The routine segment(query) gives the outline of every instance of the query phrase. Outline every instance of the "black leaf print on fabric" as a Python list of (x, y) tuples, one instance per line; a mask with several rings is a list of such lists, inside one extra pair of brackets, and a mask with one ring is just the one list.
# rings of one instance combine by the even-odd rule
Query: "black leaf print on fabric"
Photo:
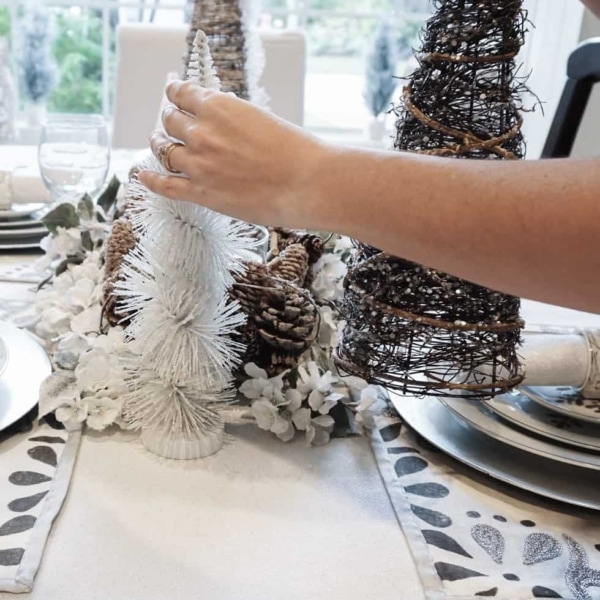
[(442, 581), (455, 581), (475, 577), (488, 577), (485, 574), (456, 565), (443, 562), (437, 562), (433, 565)]
[(575, 600), (592, 600), (592, 597), (587, 590), (590, 587), (600, 586), (600, 571), (590, 568), (587, 554), (582, 546), (570, 537), (563, 533), (563, 538), (569, 550), (569, 563), (565, 575), (565, 581), (569, 590), (574, 596)]
[(24, 548), (9, 548), (11, 549), (0, 550), (0, 566), (14, 566), (19, 565), (22, 559), (24, 552)]
[(494, 597), (497, 595), (498, 591), (498, 587), (495, 587), (488, 590), (482, 591), (475, 594), (476, 597)]
[(416, 449), (411, 447), (392, 447), (387, 449), (388, 454), (400, 454), (415, 453), (419, 453), (419, 450)]
[(438, 511), (431, 510), (426, 508), (414, 505), (411, 505), (412, 512), (420, 519), (433, 526), (443, 528), (448, 527), (453, 523), (450, 517)]
[(506, 573), (504, 574), (503, 575), (504, 579), (508, 580), (509, 581), (520, 581), (520, 578), (515, 574), (510, 573)]
[(36, 506), (47, 494), (48, 490), (40, 493), (30, 496), (15, 499), (8, 504), (9, 509), (14, 512), (25, 512)]
[(397, 460), (395, 464), (395, 471), (398, 477), (413, 474), (422, 471), (427, 468), (428, 464), (425, 460), (417, 456), (412, 456), (408, 457), (404, 457)]
[(426, 482), (428, 483), (416, 484), (407, 486), (403, 489), (408, 493), (429, 498), (443, 498), (449, 495), (450, 491), (446, 486), (432, 482)]
[(535, 598), (561, 598), (563, 597), (553, 590), (540, 586), (536, 586), (532, 589), (532, 593)]
[(527, 536), (524, 543), (523, 556), (523, 565), (531, 565), (554, 559), (561, 555), (562, 551), (561, 543), (551, 535), (543, 533), (532, 533)]
[(380, 430), (380, 434), (384, 442), (389, 442), (395, 439), (400, 435), (402, 424), (397, 422), (396, 424), (390, 425), (385, 427)]
[(36, 446), (27, 450), (27, 454), (33, 459), (49, 465), (55, 467), (57, 466), (57, 455), (55, 451), (51, 447), (47, 446)]
[(468, 558), (473, 558), (456, 540), (443, 532), (436, 530), (421, 530), (425, 540), (428, 544), (442, 549), (451, 552), (464, 556)]
[(471, 535), (473, 539), (497, 564), (501, 564), (503, 558), (505, 546), (504, 536), (495, 528), (489, 525), (481, 524), (475, 524), (471, 530)]
[(32, 485), (41, 483), (51, 481), (51, 478), (47, 476), (40, 473), (29, 471), (17, 471), (12, 473), (9, 477), (9, 481), (15, 485), (22, 485), (20, 486)]
[(6, 522), (0, 526), (0, 536), (4, 536), (16, 534), (31, 529), (34, 525), (36, 521), (36, 518), (30, 515), (23, 515), (14, 518)]
[(66, 439), (56, 436), (37, 436), (28, 439), (32, 441), (53, 444), (53, 443), (60, 444), (66, 444)]

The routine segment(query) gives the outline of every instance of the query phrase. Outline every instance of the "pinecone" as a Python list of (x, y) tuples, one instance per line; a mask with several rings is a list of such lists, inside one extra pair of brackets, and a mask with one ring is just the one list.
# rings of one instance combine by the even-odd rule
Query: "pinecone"
[(310, 265), (316, 263), (323, 254), (325, 244), (323, 239), (318, 235), (305, 232), (281, 228), (275, 228), (271, 231), (276, 235), (276, 241), (277, 247), (272, 247), (270, 250), (272, 257), (276, 256), (286, 248), (293, 244), (302, 244), (305, 248), (308, 254)]
[[(268, 266), (248, 262), (246, 273), (236, 276), (236, 280), (230, 291), (231, 297), (238, 300), (248, 316), (248, 321), (254, 325), (254, 338), (251, 342), (256, 353), (251, 359), (272, 374), (276, 374), (296, 364), (300, 356), (313, 342), (317, 334), (318, 316), (317, 308), (307, 290), (274, 276)], [(246, 325), (245, 333), (251, 332), (253, 327)]]
[(267, 265), (272, 275), (279, 278), (296, 284), (303, 287), (309, 267), (309, 259), (308, 252), (302, 244), (296, 243), (288, 246), (273, 259)]
[(106, 244), (105, 277), (105, 281), (103, 285), (103, 292), (102, 303), (104, 316), (111, 325), (115, 325), (122, 322), (128, 316), (122, 313), (117, 310), (118, 299), (113, 293), (115, 284), (119, 281), (121, 264), (124, 256), (136, 246), (136, 238), (130, 221), (124, 218), (120, 218), (113, 223), (110, 235)]

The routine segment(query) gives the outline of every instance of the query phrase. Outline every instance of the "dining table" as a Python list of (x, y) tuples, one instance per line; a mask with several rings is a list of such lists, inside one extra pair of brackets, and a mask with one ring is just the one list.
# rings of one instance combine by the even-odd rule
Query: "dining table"
[[(180, 461), (161, 458), (146, 451), (137, 433), (113, 428), (100, 433), (84, 427), (66, 496), (51, 529), (31, 591), (20, 594), (0, 591), (0, 600), (13, 600), (19, 597), (35, 600), (199, 600), (276, 600), (424, 600), (474, 598), (495, 593), (478, 594), (494, 585), (455, 591), (440, 585), (440, 567), (435, 570), (424, 555), (424, 546), (410, 542), (415, 536), (414, 524), (400, 506), (403, 492), (394, 475), (393, 463), (383, 466), (385, 456), (400, 457), (408, 450), (401, 444), (382, 452), (386, 436), (379, 431), (332, 440), (326, 446), (310, 447), (302, 437), (286, 443), (250, 424), (228, 425), (226, 445), (216, 454), (200, 460)], [(532, 514), (553, 511), (579, 517), (596, 526), (595, 514), (556, 503), (502, 484), (445, 456), (421, 440), (411, 451), (414, 465), (421, 455), (433, 466), (436, 462), (466, 489), (461, 498), (472, 493), (498, 506), (518, 503)], [(33, 264), (41, 253), (32, 251), (0, 254), (0, 311), (4, 319), (11, 319), (11, 307), (33, 302), (36, 284), (2, 275), (13, 267)], [(561, 326), (600, 326), (600, 316), (523, 300), (522, 314), (527, 324)], [(19, 160), (32, 160), (34, 149), (22, 151)], [(11, 154), (9, 148), (0, 146), (0, 162)], [(447, 513), (468, 508), (457, 500)], [(600, 554), (590, 557), (590, 566), (600, 567)], [(517, 596), (496, 592), (496, 597), (514, 600)], [(0, 442), (0, 474), (4, 447)], [(388, 414), (386, 423), (395, 423), (393, 414)], [(511, 551), (507, 540), (505, 554)]]

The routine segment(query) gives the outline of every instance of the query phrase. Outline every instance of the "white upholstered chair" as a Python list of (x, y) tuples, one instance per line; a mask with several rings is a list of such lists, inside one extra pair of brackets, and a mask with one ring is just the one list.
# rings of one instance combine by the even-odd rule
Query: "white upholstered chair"
[[(156, 123), (164, 87), (168, 73), (175, 72), (179, 74), (183, 72), (183, 58), (186, 48), (187, 26), (166, 26), (143, 24), (124, 24), (117, 28), (117, 61), (113, 118), (113, 147), (118, 148), (145, 148), (148, 143), (148, 138)], [(304, 33), (296, 31), (261, 31), (259, 35), (265, 52), (265, 65), (261, 83), (270, 99), (270, 106), (273, 112), (285, 119), (299, 125), (303, 125), (306, 48)]]

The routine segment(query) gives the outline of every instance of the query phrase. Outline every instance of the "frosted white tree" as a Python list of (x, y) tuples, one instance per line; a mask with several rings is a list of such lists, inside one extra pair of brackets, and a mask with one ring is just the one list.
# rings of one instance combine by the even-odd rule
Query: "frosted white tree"
[[(232, 274), (244, 269), (238, 256), (253, 243), (241, 233), (241, 225), (227, 217), (195, 204), (171, 200), (157, 195), (139, 185), (130, 195), (139, 199), (131, 211), (132, 224), (139, 237), (139, 245), (124, 259), (123, 280), (116, 289), (124, 309), (135, 314), (126, 332), (139, 349), (139, 355), (128, 367), (129, 390), (124, 401), (124, 418), (135, 427), (142, 430), (142, 439), (146, 447), (157, 454), (172, 458), (198, 458), (216, 452), (224, 442), (224, 424), (217, 407), (233, 397), (232, 370), (238, 365), (243, 347), (230, 336), (245, 318), (237, 303), (229, 301), (227, 291), (232, 282)], [(199, 30), (194, 41), (194, 51), (189, 63), (188, 76), (208, 88), (219, 89), (205, 35)], [(153, 156), (142, 167), (165, 173), (163, 168)]]

